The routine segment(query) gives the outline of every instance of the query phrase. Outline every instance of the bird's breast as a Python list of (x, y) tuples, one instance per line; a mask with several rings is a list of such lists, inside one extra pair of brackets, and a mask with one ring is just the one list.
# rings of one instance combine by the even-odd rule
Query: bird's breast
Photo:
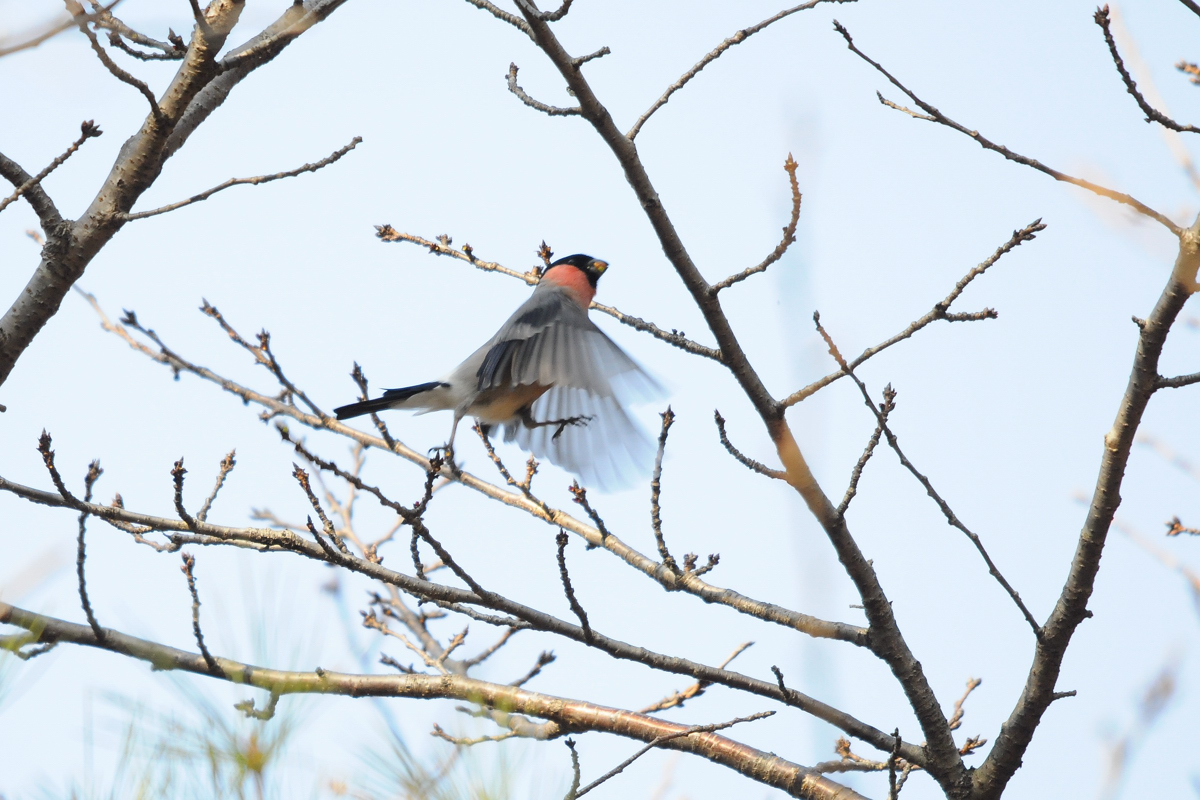
[(520, 410), (530, 405), (545, 393), (551, 387), (535, 383), (512, 386), (492, 387), (480, 393), (468, 409), (466, 413), (485, 423), (496, 424), (507, 422), (517, 417)]

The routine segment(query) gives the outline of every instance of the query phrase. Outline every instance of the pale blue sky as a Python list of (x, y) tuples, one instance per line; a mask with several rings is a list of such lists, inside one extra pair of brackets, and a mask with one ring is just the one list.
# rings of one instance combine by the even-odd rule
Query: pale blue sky
[[(1130, 315), (1146, 316), (1174, 260), (1170, 235), (1112, 205), (983, 151), (965, 137), (881, 107), (873, 93), (902, 99), (832, 31), (838, 17), (865, 51), (948, 115), (1033, 158), (1126, 191), (1184, 223), (1200, 203), (1164, 142), (1123, 89), (1087, 3), (861, 2), (799, 13), (731, 50), (656, 114), (637, 139), (640, 153), (693, 258), (711, 280), (758, 262), (776, 243), (790, 206), (783, 160), (794, 153), (805, 201), (798, 243), (771, 271), (721, 295), (737, 331), (770, 389), (781, 396), (832, 369), (808, 322), (815, 308), (845, 353), (859, 353), (931, 308), (965, 272), (1035, 217), (1050, 226), (969, 288), (956, 309), (997, 308), (998, 321), (933, 326), (861, 370), (876, 393), (890, 380), (901, 393), (893, 425), (911, 457), (976, 532), (1039, 619), (1056, 600), (1084, 514), (1072, 494), (1092, 488), (1103, 441), (1128, 375), (1136, 334)], [(137, 209), (172, 202), (230, 178), (279, 171), (321, 158), (359, 134), (364, 144), (330, 169), (271, 185), (234, 188), (194, 207), (127, 226), (97, 257), (80, 283), (114, 315), (128, 307), (188, 358), (264, 389), (273, 386), (196, 308), (206, 297), (247, 335), (265, 326), (289, 375), (326, 409), (354, 398), (349, 364), (359, 361), (377, 388), (437, 377), (485, 339), (529, 291), (521, 283), (374, 238), (373, 224), (472, 244), (478, 256), (524, 270), (543, 238), (560, 254), (584, 251), (611, 262), (597, 300), (710, 341), (609, 152), (583, 120), (541, 116), (507, 93), (503, 75), (515, 60), (525, 90), (550, 104), (569, 104), (559, 78), (524, 36), (464, 3), (352, 1), (241, 86), (169, 164)], [(53, 434), (63, 473), (78, 484), (91, 457), (102, 459), (101, 499), (121, 491), (129, 508), (171, 515), (170, 464), (185, 456), (191, 497), (202, 496), (223, 453), (236, 446), (239, 462), (212, 518), (244, 524), (253, 506), (302, 519), (306, 506), (290, 475), (293, 454), (236, 399), (188, 377), (180, 381), (100, 330), (91, 308), (72, 294), (0, 390), (0, 475), (48, 489), (35, 444), (43, 427)], [(1183, 580), (1116, 532), (1058, 687), (1080, 692), (1051, 708), (1010, 790), (1014, 797), (1091, 796), (1104, 777), (1106, 738), (1131, 724), (1141, 694), (1167, 660), (1180, 658), (1179, 694), (1130, 764), (1129, 783), (1148, 795), (1186, 796), (1199, 767), (1189, 723), (1199, 716), (1196, 612)], [(662, 511), (673, 548), (723, 556), (712, 581), (819, 616), (857, 622), (853, 591), (819, 529), (785, 488), (750, 475), (719, 447), (711, 416), (719, 407), (741, 449), (768, 462), (772, 452), (758, 420), (726, 372), (600, 317), (599, 324), (666, 383), (677, 418), (668, 452)], [(869, 466), (848, 520), (883, 581), (910, 643), (947, 708), (969, 677), (982, 677), (960, 733), (993, 738), (1020, 691), (1032, 651), (1031, 632), (968, 544), (885, 449)], [(623, 640), (717, 664), (741, 641), (757, 642), (734, 665), (761, 678), (778, 664), (794, 685), (881, 728), (920, 738), (900, 690), (880, 661), (847, 645), (811, 642), (689, 597), (669, 596), (604, 553), (572, 543), (572, 577), (595, 626)], [(13, 800), (81, 778), (85, 770), (84, 709), (93, 698), (93, 773), (110, 771), (121, 714), (100, 699), (105, 691), (136, 695), (163, 709), (187, 708), (170, 680), (110, 654), (66, 647), (29, 665), (0, 664), (0, 794)], [(88, 118), (106, 130), (46, 182), (64, 214), (79, 215), (146, 109), (142, 96), (112, 79), (76, 33), (0, 61), (0, 149), (34, 172), (61, 151)], [(318, 590), (331, 573), (287, 556), (265, 559), (208, 550), (196, 553), (210, 640), (221, 655), (299, 668), (354, 669), (334, 603)], [(608, 45), (613, 54), (584, 68), (622, 129), (720, 39), (777, 11), (769, 2), (656, 4), (578, 0), (558, 33), (576, 54)], [(434, 501), (429, 523), (448, 545), (468, 554), (478, 578), (531, 604), (567, 615), (554, 564), (553, 530), (454, 487)], [(191, 649), (189, 603), (176, 556), (160, 556), (96, 524), (89, 534), (91, 595), (103, 624)], [(0, 496), (0, 587), (6, 599), (77, 621), (73, 515)], [(688, 683), (524, 633), (484, 673), (508, 682), (547, 647), (561, 656), (530, 688), (636, 709)], [(362, 771), (358, 754), (383, 734), (377, 711), (362, 701), (324, 697), (301, 702), (307, 728), (294, 746), (288, 796)], [(851, 385), (839, 383), (791, 412), (792, 426), (828, 493), (838, 498), (874, 424)], [(1130, 463), (1120, 517), (1197, 570), (1200, 542), (1160, 538), (1166, 518), (1200, 523), (1197, 483), (1143, 446)], [(1171, 65), (1191, 57), (1200, 20), (1169, 0), (1137, 0), (1120, 9), (1172, 113), (1194, 123), (1198, 93)], [(787, 710), (737, 731), (744, 740), (806, 765), (833, 757), (833, 730)], [(1156, 396), (1143, 430), (1200, 462), (1199, 387)], [(0, 215), (0, 303), (15, 297), (37, 262), (29, 207), (17, 203)], [(685, 757), (666, 798), (777, 797), (716, 766)], [(520, 796), (560, 797), (570, 773), (564, 746), (518, 746), (525, 761)], [(653, 550), (645, 488), (596, 499), (610, 527), (643, 552)], [(449, 747), (425, 738), (431, 722), (476, 731), (447, 703), (391, 702), (388, 706), (420, 753)], [(698, 723), (720, 721), (769, 706), (718, 687), (669, 718)], [(122, 17), (153, 35), (188, 27), (188, 4), (125, 0)], [(449, 418), (392, 413), (392, 432), (420, 450), (445, 440)], [(649, 797), (673, 755), (648, 756), (602, 791)], [(625, 739), (582, 736), (585, 776), (600, 774), (637, 748)], [(420, 493), (417, 470), (376, 456), (370, 474), (405, 500)], [(1167, 346), (1165, 371), (1196, 371), (1200, 331), (1180, 325)], [(0, 1), (3, 34), (58, 8)], [(250, 2), (233, 41), (252, 35), (287, 4)], [(538, 479), (549, 502), (570, 507), (566, 476), (547, 467)], [(138, 62), (129, 67), (161, 90), (174, 68)], [(248, 693), (183, 678), (227, 707)], [(466, 467), (487, 475), (482, 449), (464, 441)], [(903, 796), (936, 797), (935, 786), (916, 775)], [(343, 443), (311, 435), (324, 454), (346, 459)], [(344, 581), (348, 607), (359, 608), (366, 584)], [(883, 796), (879, 777), (853, 781), (860, 791)], [(256, 625), (268, 631), (266, 655), (252, 645)], [(475, 624), (471, 642), (480, 648), (493, 633)]]

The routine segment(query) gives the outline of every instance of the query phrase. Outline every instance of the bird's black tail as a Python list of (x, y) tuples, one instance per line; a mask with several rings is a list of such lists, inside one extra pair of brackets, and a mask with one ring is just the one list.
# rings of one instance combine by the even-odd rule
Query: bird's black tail
[(434, 381), (408, 387), (386, 390), (382, 397), (349, 404), (333, 409), (338, 420), (348, 419), (394, 407), (405, 400), (422, 393), (446, 385), (442, 382)]

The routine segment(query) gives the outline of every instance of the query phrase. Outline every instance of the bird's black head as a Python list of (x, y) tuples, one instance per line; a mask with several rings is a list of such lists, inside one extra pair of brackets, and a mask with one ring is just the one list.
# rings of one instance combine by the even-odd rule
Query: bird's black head
[(559, 266), (574, 266), (585, 274), (591, 286), (595, 288), (601, 275), (608, 269), (608, 263), (584, 254), (575, 254), (556, 260), (547, 267), (547, 272)]

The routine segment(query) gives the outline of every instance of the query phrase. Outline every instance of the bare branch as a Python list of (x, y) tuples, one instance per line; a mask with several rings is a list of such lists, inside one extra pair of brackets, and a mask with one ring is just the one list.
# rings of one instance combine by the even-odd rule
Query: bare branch
[(975, 773), (975, 786), (988, 788), (994, 794), (1001, 792), (1017, 769), (1043, 714), (1056, 698), (1056, 684), (1066, 650), (1077, 627), (1091, 613), (1087, 608), (1106, 540), (1120, 500), (1120, 489), (1131, 449), (1146, 407), (1159, 384), (1158, 366), (1165, 340), (1194, 287), (1194, 268), (1200, 257), (1200, 220), (1181, 235), (1179, 256), (1174, 270), (1140, 332), (1129, 381), (1106, 439), (1098, 476), (1067, 579), (1054, 608), (1044, 625), (1021, 696), (1003, 725), (988, 756)]
[(1170, 521), (1166, 523), (1168, 529), (1166, 535), (1169, 536), (1177, 536), (1180, 534), (1187, 534), (1200, 536), (1200, 528), (1190, 527), (1184, 526), (1178, 516), (1174, 516)]
[(781, 258), (795, 239), (795, 235), (801, 209), (802, 196), (799, 190), (796, 174), (797, 164), (789, 152), (784, 168), (788, 174), (792, 197), (792, 210), (788, 225), (784, 227), (782, 240), (772, 252), (762, 261), (711, 286), (709, 291), (714, 294), (755, 274), (761, 273)]
[(1200, 382), (1200, 372), (1168, 378), (1160, 376), (1156, 384), (1156, 388), (1179, 388), (1195, 384)]
[(206, 520), (207, 516), (216, 497), (223, 485), (227, 476), (232, 470), (236, 464), (235, 458), (236, 450), (231, 450), (221, 461), (217, 478), (213, 489), (210, 494), (205, 500), (196, 518), (202, 521)]
[(532, 38), (532, 32), (527, 24), (518, 16), (499, 8), (487, 0), (465, 0), (470, 4), (493, 15), (496, 18), (511, 25)]
[(658, 440), (658, 447), (650, 485), (651, 491), (651, 520), (655, 539), (663, 565), (674, 572), (678, 572), (679, 568), (674, 558), (668, 550), (662, 530), (662, 523), (660, 513), (660, 502), (662, 465), (668, 433), (675, 416), (669, 405), (667, 410), (660, 414), (662, 421), (661, 431)]
[(920, 482), (945, 516), (947, 523), (963, 532), (974, 545), (987, 565), (989, 572), (1008, 594), (1031, 627), (1036, 637), (1041, 638), (1041, 628), (1016, 591), (1000, 572), (985, 549), (979, 536), (968, 529), (957, 517), (946, 501), (936, 491), (927, 477), (920, 473), (899, 447), (898, 439), (887, 424), (887, 417), (882, 408), (894, 409), (896, 393), (889, 384), (884, 390), (884, 401), (881, 407), (876, 406), (865, 385), (853, 372), (828, 333), (820, 323), (819, 313), (814, 313), (814, 325), (828, 347), (830, 354), (857, 385), (868, 408), (872, 411), (890, 446), (906, 469)]
[[(317, 537), (315, 542), (290, 530), (235, 528), (196, 521), (194, 532), (208, 537), (202, 544), (249, 543), (265, 550), (292, 552), (312, 559), (341, 566), (457, 612), (503, 627), (526, 627), (552, 633), (577, 642), (588, 643), (583, 628), (483, 589), (456, 564), (445, 549), (418, 523), (419, 534), (468, 586), (469, 590), (422, 580), (385, 568), (380, 564), (339, 552)], [(613, 657), (643, 664), (650, 668), (720, 684), (785, 703), (809, 713), (880, 749), (891, 748), (892, 740), (886, 733), (810, 696), (789, 688), (785, 694), (774, 684), (728, 670), (715, 668), (679, 657), (662, 654), (609, 637), (593, 628), (591, 645)], [(70, 502), (59, 495), (16, 484), (0, 476), (0, 489), (41, 504), (86, 510), (93, 516), (152, 527), (157, 530), (193, 532), (183, 521), (132, 512), (122, 508)], [(904, 757), (921, 764), (926, 760), (921, 747), (905, 743)], [(511, 616), (502, 618), (476, 613), (470, 606), (482, 606)], [(229, 662), (218, 658), (218, 663), (229, 673)]]
[[(86, 523), (89, 513), (86, 506), (91, 500), (94, 484), (103, 472), (97, 460), (93, 460), (90, 464), (85, 479), (85, 486), (84, 505), (81, 511), (78, 524), (77, 555), (77, 567), (78, 589), (82, 606), (88, 623), (98, 639), (102, 640), (104, 633), (98, 622), (91, 606), (86, 587), (85, 572), (86, 549), (85, 544)], [(50, 466), (52, 465), (53, 452), (49, 452)], [(49, 440), (46, 436), (45, 440), (48, 448)]]
[(855, 45), (848, 31), (835, 20), (834, 27), (846, 40), (850, 50), (873, 67), (929, 115), (924, 117), (884, 99), (882, 95), (878, 95), (880, 102), (921, 119), (934, 122), (953, 129), (973, 139), (984, 148), (998, 153), (1007, 159), (1032, 168), (1050, 176), (1056, 180), (1077, 186), (1130, 207), (1139, 213), (1158, 222), (1178, 237), (1184, 230), (1164, 215), (1149, 207), (1127, 194), (1115, 191), (1083, 179), (1077, 178), (1049, 167), (1036, 160), (1017, 153), (982, 136), (978, 131), (969, 129), (946, 116), (941, 112), (921, 99), (901, 83), (879, 64), (868, 57)]
[(1128, 91), (1146, 116), (1146, 122), (1156, 122), (1171, 130), (1182, 132), (1200, 133), (1200, 129), (1192, 125), (1182, 125), (1153, 108), (1138, 89), (1136, 83), (1126, 68), (1118, 49), (1110, 28), (1111, 24), (1109, 7), (1105, 5), (1097, 10), (1094, 15), (1094, 20), (1101, 28), (1114, 63)]
[(781, 11), (757, 24), (740, 30), (724, 40), (677, 80), (639, 118), (625, 136), (631, 141), (636, 137), (647, 120), (660, 108), (667, 103), (671, 96), (685, 85), (709, 64), (717, 59), (727, 50), (774, 23), (797, 12), (809, 9), (823, 2), (854, 2), (854, 0), (810, 0), (797, 6)]
[(611, 770), (585, 787), (567, 796), (572, 800), (582, 796), (606, 781), (614, 777), (652, 749), (675, 739), (700, 733), (721, 730), (743, 722), (753, 721), (775, 715), (773, 711), (766, 711), (716, 724), (695, 726), (683, 731), (677, 731), (657, 738), (647, 744), (633, 755)]
[[(432, 254), (451, 257), (467, 262), (484, 271), (501, 273), (521, 280), (530, 285), (535, 285), (540, 281), (541, 273), (538, 268), (522, 273), (503, 266), (496, 262), (483, 261), (475, 257), (470, 245), (464, 245), (461, 251), (453, 249), (449, 245), (396, 231), (390, 224), (376, 227), (378, 239), (385, 242), (409, 242), (429, 249)], [(593, 302), (589, 308), (603, 312), (636, 330), (649, 333), (656, 338), (691, 353), (722, 362), (722, 356), (719, 350), (698, 343), (686, 338), (683, 333), (673, 329), (668, 332), (649, 322), (624, 313), (613, 307)]]
[(567, 15), (574, 0), (562, 0), (561, 6), (556, 10), (552, 12), (540, 12), (540, 18), (544, 21), (559, 21)]
[(232, 178), (219, 185), (184, 200), (146, 211), (131, 213), (127, 212), (120, 215), (123, 220), (128, 221), (138, 220), (163, 214), (191, 204), (205, 200), (214, 194), (236, 185), (258, 185), (319, 170), (336, 162), (362, 142), (362, 137), (355, 136), (349, 144), (335, 151), (329, 156), (317, 162), (305, 164), (295, 169), (267, 175), (244, 178)]
[[(573, 481), (569, 489), (573, 497), (573, 501), (581, 506), (595, 525), (602, 539), (607, 538), (609, 533), (603, 521), (596, 510), (594, 510), (587, 499), (586, 489), (580, 486), (578, 481)], [(589, 549), (595, 545), (589, 544)]]
[[(820, 638), (829, 638), (864, 646), (868, 644), (867, 631), (863, 627), (824, 620), (777, 605), (751, 598), (730, 589), (707, 584), (695, 573), (676, 574), (629, 545), (611, 532), (606, 535), (564, 512), (528, 498), (523, 492), (505, 490), (465, 471), (452, 473), (443, 468), (439, 477), (457, 482), (503, 504), (519, 509), (547, 523), (579, 535), (593, 547), (603, 547), (669, 591), (681, 590), (695, 595), (708, 603), (719, 603), (754, 617)], [(122, 339), (133, 349), (176, 372), (186, 372), (213, 383), (247, 403), (259, 405), (274, 415), (287, 417), (316, 430), (329, 430), (364, 445), (388, 452), (415, 464), (428, 474), (433, 462), (422, 454), (397, 441), (390, 443), (330, 418), (308, 414), (276, 397), (252, 390), (207, 368), (184, 359), (158, 339), (154, 339), (157, 349), (136, 339), (124, 325), (110, 321), (93, 297), (90, 301), (100, 318), (102, 327)], [(136, 317), (127, 311), (126, 322), (136, 322)], [(135, 330), (145, 331), (139, 324)]]
[(556, 656), (551, 652), (547, 651), (543, 651), (539, 655), (533, 667), (522, 677), (514, 681), (509, 684), (515, 687), (519, 687), (523, 686), (539, 674), (543, 668), (556, 660)]
[[(2, 201), (0, 201), (0, 211), (3, 211), (6, 207), (43, 181), (46, 177), (69, 158), (88, 139), (101, 136), (103, 132), (95, 125), (94, 121), (89, 120), (81, 123), (81, 136), (68, 147), (66, 151), (56, 158), (45, 168), (35, 176), (19, 184), (14, 192)], [(0, 169), (0, 174), (7, 178), (9, 177), (8, 171)]]
[[(40, 33), (33, 35), (29, 38), (9, 46), (0, 46), (0, 58), (5, 56), (28, 49), (34, 48), (57, 35), (77, 25), (76, 19), (69, 14), (62, 22), (53, 24)], [(107, 12), (119, 4), (123, 0), (114, 0), (102, 8), (96, 14), (88, 15), (90, 20), (98, 20), (103, 12)]]
[(475, 656), (463, 660), (462, 663), (465, 667), (472, 667), (482, 663), (500, 650), (519, 629), (510, 627), (506, 629), (497, 641)]
[(982, 683), (981, 679), (973, 678), (969, 678), (966, 684), (966, 688), (963, 694), (955, 703), (953, 712), (948, 721), (949, 726), (951, 730), (955, 730), (959, 728), (964, 714), (964, 703), (973, 691)]
[[(553, 722), (563, 731), (599, 730), (647, 742), (672, 734), (679, 735), (658, 745), (702, 756), (797, 797), (848, 800), (861, 797), (803, 767), (708, 731), (698, 732), (686, 726), (635, 713), (547, 695), (458, 675), (355, 675), (323, 670), (304, 672), (276, 670), (219, 658), (217, 662), (230, 682), (254, 686), (279, 695), (298, 693), (335, 694), (358, 697), (439, 697), (479, 703), (489, 708), (533, 715)], [(0, 602), (0, 623), (12, 624), (30, 631), (40, 643), (65, 642), (97, 647), (147, 661), (159, 669), (175, 669), (212, 676), (202, 656), (106, 629), (101, 639), (89, 628), (42, 615)]]
[[(1004, 255), (1024, 242), (1031, 241), (1036, 238), (1036, 234), (1047, 227), (1039, 218), (1023, 228), (1014, 232), (1008, 241), (1002, 245), (987, 259), (974, 267), (961, 279), (957, 282), (953, 290), (929, 312), (913, 322), (902, 331), (881, 343), (864, 351), (856, 358), (848, 362), (849, 369), (853, 370), (872, 357), (895, 344), (908, 338), (936, 320), (961, 321), (968, 319), (994, 319), (999, 315), (993, 310), (987, 309), (979, 315), (955, 316), (949, 312), (950, 306), (973, 280), (981, 275)], [(781, 402), (784, 407), (789, 407), (811, 396), (824, 387), (845, 376), (847, 372), (839, 369), (790, 395)]]
[(199, 617), (200, 602), (194, 573), (195, 559), (190, 553), (183, 553), (181, 571), (185, 574), (192, 599), (192, 613), (193, 633), (198, 646), (210, 674), (216, 677), (223, 677), (223, 672), (209, 651), (204, 640)]
[(746, 456), (732, 444), (727, 435), (725, 428), (725, 420), (718, 411), (714, 411), (714, 417), (718, 430), (721, 443), (734, 458), (748, 468), (757, 473), (779, 480), (786, 480), (786, 472), (770, 468), (757, 461)]
[(885, 426), (887, 417), (894, 408), (894, 404), (891, 398), (886, 397), (880, 408), (880, 417), (864, 451), (853, 469), (849, 485), (843, 498), (837, 509), (839, 515), (844, 515), (856, 494), (859, 481), (866, 464), (869, 460), (879, 442)]
[(526, 105), (551, 116), (563, 116), (578, 115), (582, 113), (579, 107), (570, 107), (566, 108), (551, 106), (529, 96), (517, 83), (518, 68), (515, 63), (511, 63), (507, 76), (507, 84), (509, 91), (515, 95)]
[(588, 620), (587, 614), (577, 599), (568, 572), (565, 559), (565, 550), (570, 538), (561, 528), (556, 537), (557, 555), (560, 577), (565, 594), (572, 611), (579, 621), (587, 643), (591, 644), (594, 638)]
[[(639, 713), (647, 714), (655, 713), (672, 708), (681, 707), (688, 701), (703, 694), (711, 684), (704, 681), (698, 681), (680, 691), (675, 692), (651, 705), (639, 710)], [(719, 668), (724, 669), (739, 655), (755, 643), (747, 641), (738, 646), (725, 661), (720, 664)]]
[(611, 49), (605, 46), (590, 54), (573, 59), (573, 65), (577, 68), (584, 64), (607, 55), (611, 54)]
[(68, 12), (72, 14), (80, 31), (87, 37), (92, 48), (101, 62), (110, 73), (120, 81), (137, 89), (147, 100), (151, 108), (151, 113), (156, 119), (165, 122), (166, 117), (153, 92), (145, 82), (137, 78), (123, 69), (114, 62), (100, 43), (97, 34), (88, 27), (90, 19), (83, 10), (82, 6), (75, 0), (66, 0)]

